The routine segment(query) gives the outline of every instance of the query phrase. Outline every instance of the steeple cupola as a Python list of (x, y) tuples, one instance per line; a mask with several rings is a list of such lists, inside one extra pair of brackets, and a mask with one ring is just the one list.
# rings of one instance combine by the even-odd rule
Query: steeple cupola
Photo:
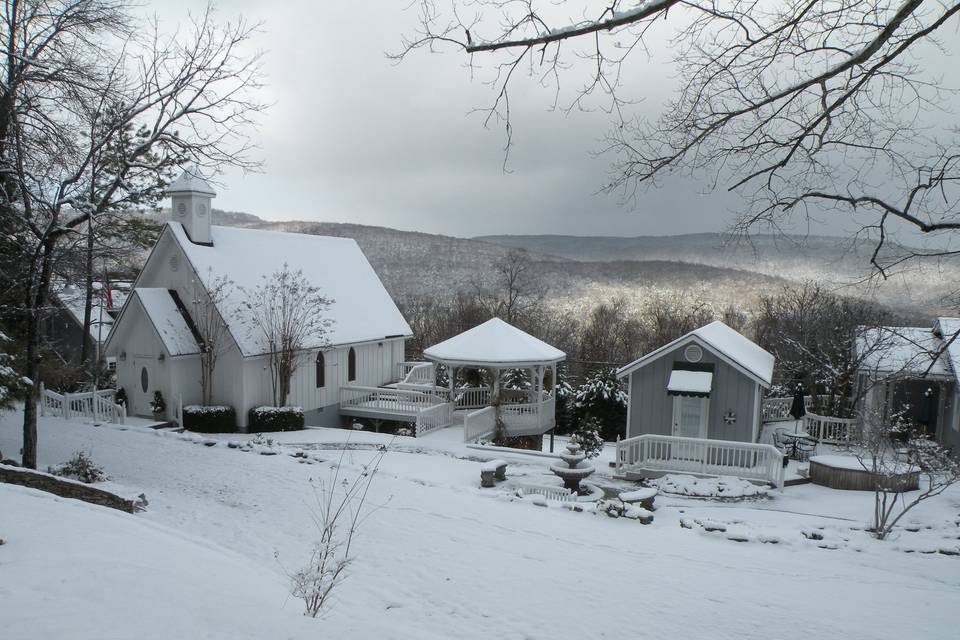
[(190, 240), (197, 244), (212, 244), (211, 225), (211, 203), (216, 194), (212, 188), (199, 174), (195, 169), (187, 169), (167, 187), (166, 192), (171, 198), (171, 220), (182, 224)]

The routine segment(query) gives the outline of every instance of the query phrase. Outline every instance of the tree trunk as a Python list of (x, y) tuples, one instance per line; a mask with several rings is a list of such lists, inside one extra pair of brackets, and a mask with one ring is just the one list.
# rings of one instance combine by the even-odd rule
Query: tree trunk
[(91, 335), (90, 328), (92, 324), (93, 286), (93, 270), (94, 242), (93, 225), (91, 220), (88, 224), (87, 240), (85, 262), (85, 301), (80, 358), (80, 365), (86, 365), (90, 359), (90, 349)]
[(52, 255), (56, 240), (47, 237), (40, 250), (39, 263), (39, 276), (36, 288), (27, 287), (26, 306), (27, 325), (26, 330), (27, 345), (26, 352), (26, 376), (31, 382), (26, 391), (24, 410), (23, 433), (22, 466), (36, 470), (37, 466), (37, 397), (39, 381), (40, 353), (40, 326), (49, 288)]

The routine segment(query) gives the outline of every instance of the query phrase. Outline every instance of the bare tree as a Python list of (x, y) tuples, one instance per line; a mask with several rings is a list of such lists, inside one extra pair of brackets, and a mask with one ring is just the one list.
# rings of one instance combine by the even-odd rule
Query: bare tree
[(477, 299), (482, 306), (487, 309), (490, 315), (499, 317), (512, 324), (529, 317), (538, 309), (546, 294), (547, 289), (528, 254), (524, 251), (514, 250), (495, 265), (493, 270), (495, 279), (493, 285), (489, 287), (479, 284), (475, 285)]
[[(794, 215), (807, 216), (826, 209), (868, 217), (861, 229), (877, 242), (871, 263), (882, 273), (914, 257), (957, 255), (956, 242), (945, 249), (903, 254), (886, 252), (888, 237), (900, 226), (931, 234), (956, 232), (960, 227), (956, 212), (960, 201), (960, 130), (945, 113), (957, 105), (957, 93), (944, 88), (932, 66), (919, 61), (948, 58), (956, 49), (960, 2), (953, 0), (864, 0), (757, 2), (710, 0), (608, 1), (599, 5), (541, 0), (451, 2), (449, 12), (433, 0), (420, 1), (420, 28), (405, 38), (398, 59), (417, 49), (458, 50), (467, 55), (472, 69), (487, 66), (494, 97), (486, 109), (487, 119), (503, 121), (510, 146), (510, 88), (527, 74), (554, 90), (554, 104), (564, 110), (603, 107), (614, 120), (604, 148), (615, 157), (608, 188), (632, 199), (638, 190), (675, 171), (701, 178), (705, 186), (737, 191), (748, 201), (735, 224), (742, 232), (764, 222), (777, 229)], [(651, 118), (634, 107), (646, 85), (629, 86), (648, 51), (668, 48), (678, 77), (674, 96)], [(573, 89), (561, 92), (561, 79), (569, 80)]]
[(902, 337), (895, 330), (885, 326), (898, 321), (891, 312), (871, 302), (829, 293), (821, 283), (807, 282), (801, 285), (784, 287), (778, 294), (760, 296), (760, 308), (755, 319), (756, 341), (776, 357), (778, 376), (786, 383), (800, 382), (815, 396), (814, 405), (817, 410), (833, 416), (849, 416), (861, 395), (869, 391), (869, 386), (856, 384), (858, 374), (873, 360)]
[[(949, 451), (905, 421), (900, 414), (886, 418), (870, 411), (864, 417), (862, 429), (849, 445), (863, 469), (870, 472), (873, 482), (874, 503), (872, 532), (879, 539), (886, 538), (902, 518), (921, 502), (937, 496), (960, 481), (960, 461)], [(911, 490), (904, 477), (915, 472), (922, 478), (919, 489)]]
[(191, 303), (193, 322), (201, 338), (201, 381), (202, 401), (204, 405), (212, 405), (214, 393), (214, 375), (219, 357), (225, 352), (229, 345), (228, 337), (229, 330), (221, 314), (224, 304), (233, 292), (235, 282), (224, 276), (214, 276), (211, 268), (205, 279), (195, 278), (192, 283), (193, 287)]
[[(24, 373), (36, 384), (40, 361), (40, 319), (47, 301), (52, 273), (63, 244), (91, 221), (125, 204), (138, 202), (161, 182), (172, 159), (186, 159), (215, 173), (228, 166), (252, 169), (258, 165), (248, 155), (254, 118), (265, 106), (251, 96), (260, 83), (259, 55), (243, 53), (256, 29), (242, 20), (218, 26), (209, 7), (193, 20), (187, 30), (168, 36), (160, 33), (156, 23), (143, 24), (123, 0), (10, 0), (0, 18), (5, 66), (0, 79), (0, 212), (4, 229), (12, 234), (23, 268), (21, 315), (26, 344)], [(36, 467), (36, 385), (29, 390), (25, 401), (23, 465)], [(134, 124), (143, 130), (133, 145), (118, 144)]]
[(248, 323), (259, 339), (260, 347), (266, 355), (271, 376), (272, 399), (274, 406), (281, 407), (289, 396), (292, 377), (299, 365), (298, 361), (304, 350), (324, 349), (330, 345), (326, 334), (332, 322), (325, 314), (333, 301), (325, 297), (316, 286), (312, 286), (300, 270), (292, 271), (285, 262), (283, 267), (269, 276), (263, 276), (263, 281), (253, 289), (246, 292), (247, 296), (243, 306), (249, 312)]
[(359, 527), (373, 511), (365, 505), (371, 484), (388, 447), (382, 445), (371, 460), (362, 466), (356, 476), (349, 478), (343, 460), (347, 449), (342, 450), (338, 463), (333, 466), (326, 481), (311, 482), (315, 506), (311, 514), (319, 535), (313, 546), (307, 565), (290, 575), (292, 594), (304, 601), (306, 615), (317, 618), (335, 588), (346, 578), (346, 572), (353, 558), (352, 544)]

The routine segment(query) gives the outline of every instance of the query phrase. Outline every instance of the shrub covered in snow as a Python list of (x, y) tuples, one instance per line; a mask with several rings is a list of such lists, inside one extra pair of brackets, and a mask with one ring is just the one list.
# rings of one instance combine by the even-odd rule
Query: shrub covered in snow
[(604, 446), (604, 441), (600, 434), (600, 431), (602, 427), (597, 419), (591, 416), (582, 421), (578, 428), (571, 437), (571, 441), (576, 442), (589, 460), (600, 455)]
[[(28, 380), (18, 375), (12, 367), (13, 357), (6, 353), (0, 350), (0, 410), (11, 408), (12, 402), (23, 390), (26, 385), (30, 384)], [(0, 331), (0, 347), (10, 339)]]
[(90, 456), (83, 451), (77, 451), (68, 461), (54, 467), (48, 467), (48, 472), (55, 475), (72, 479), (88, 484), (103, 481), (108, 478), (101, 467), (93, 462)]
[(236, 431), (236, 413), (233, 407), (218, 405), (207, 406), (203, 405), (188, 405), (183, 408), (183, 427), (188, 430), (204, 433), (230, 433)]
[(617, 436), (625, 434), (627, 395), (622, 384), (616, 377), (616, 369), (606, 369), (595, 373), (582, 385), (576, 389), (573, 401), (574, 421), (577, 428), (588, 418), (595, 418), (600, 426), (600, 434), (604, 440), (614, 440)]
[(300, 407), (287, 406), (281, 407), (262, 406), (251, 408), (248, 414), (249, 430), (259, 432), (293, 431), (304, 429), (304, 410)]
[(739, 499), (751, 497), (763, 497), (768, 495), (767, 488), (736, 477), (728, 476), (701, 478), (688, 475), (674, 474), (668, 474), (651, 482), (662, 492), (694, 497), (728, 499)]

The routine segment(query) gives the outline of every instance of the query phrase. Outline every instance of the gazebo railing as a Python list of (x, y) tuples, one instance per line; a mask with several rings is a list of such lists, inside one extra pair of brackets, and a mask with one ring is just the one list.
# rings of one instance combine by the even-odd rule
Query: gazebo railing
[[(530, 403), (500, 405), (500, 416), (503, 423), (503, 436), (512, 437), (543, 434), (555, 425), (555, 398), (549, 397), (540, 402)], [(496, 408), (491, 406), (467, 413), (464, 419), (464, 441), (469, 442), (486, 437), (490, 437), (496, 432)]]

